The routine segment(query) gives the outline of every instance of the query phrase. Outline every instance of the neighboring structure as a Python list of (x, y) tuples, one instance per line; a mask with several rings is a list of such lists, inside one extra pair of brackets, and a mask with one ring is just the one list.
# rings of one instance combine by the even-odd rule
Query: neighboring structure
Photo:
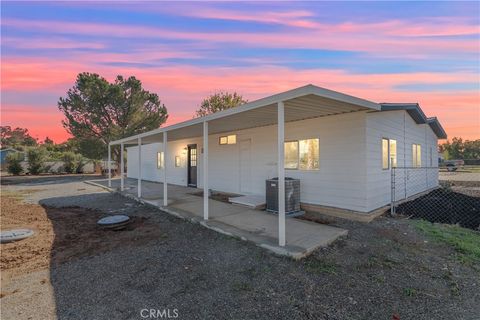
[(12, 148), (7, 148), (5, 149), (1, 149), (0, 152), (0, 164), (1, 170), (6, 170), (6, 164), (7, 166), (6, 159), (7, 155), (11, 153), (15, 153), (20, 151), (17, 150)]
[[(390, 163), (399, 166), (425, 166), (434, 167), (438, 166), (437, 140), (446, 138), (445, 132), (436, 118), (427, 118), (417, 104), (402, 104), (376, 103), (311, 85), (299, 88), (251, 102), (235, 108), (112, 142), (111, 145), (128, 146), (127, 165), (129, 178), (139, 178), (139, 196), (141, 196), (141, 179), (185, 186), (192, 186), (242, 194), (265, 195), (265, 180), (274, 177), (279, 177), (281, 187), (285, 176), (296, 178), (301, 180), (301, 204), (311, 209), (332, 208), (363, 216), (390, 203)], [(421, 192), (438, 186), (438, 172), (431, 171), (417, 191)], [(279, 212), (279, 245), (285, 244), (284, 212)], [(208, 220), (208, 202), (205, 195), (204, 206), (204, 218)], [(167, 204), (167, 189), (164, 183), (164, 204)], [(280, 196), (279, 209), (284, 200)]]

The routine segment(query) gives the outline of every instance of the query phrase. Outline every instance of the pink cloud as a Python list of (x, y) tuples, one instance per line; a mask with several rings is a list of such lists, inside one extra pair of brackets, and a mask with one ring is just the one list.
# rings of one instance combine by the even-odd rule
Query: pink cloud
[[(49, 21), (10, 19), (4, 19), (1, 25), (22, 29), (34, 29), (46, 31), (56, 34), (65, 34), (70, 33), (111, 37), (125, 37), (185, 40), (200, 41), (204, 43), (232, 43), (245, 46), (255, 46), (277, 48), (303, 48), (360, 51), (376, 54), (401, 55), (438, 54), (438, 52), (473, 53), (478, 52), (478, 44), (476, 40), (459, 40), (453, 41), (441, 38), (430, 38), (408, 37), (408, 32), (415, 33), (412, 27), (402, 30), (401, 22), (396, 21), (384, 22), (377, 24), (345, 24), (333, 25), (321, 24), (312, 30), (299, 33), (292, 30), (281, 32), (258, 32), (254, 33), (240, 32), (190, 32), (143, 26), (94, 23), (85, 23), (58, 21)], [(437, 29), (437, 33), (448, 32), (442, 29), (442, 25), (432, 24), (420, 28), (414, 35), (418, 35), (427, 30), (433, 31)], [(455, 26), (458, 30), (469, 29), (465, 32), (474, 32), (477, 28), (468, 26)], [(399, 36), (394, 37), (387, 32), (394, 33)]]
[(98, 49), (102, 49), (106, 47), (106, 45), (100, 42), (86, 42), (75, 40), (71, 40), (67, 38), (58, 37), (40, 38), (29, 38), (27, 42), (25, 38), (15, 37), (2, 37), (2, 44), (22, 49), (74, 49), (81, 48)]
[[(478, 74), (466, 72), (446, 73), (422, 72), (390, 74), (352, 74), (342, 70), (313, 69), (309, 70), (295, 70), (285, 67), (267, 66), (244, 68), (219, 68), (180, 66), (175, 66), (148, 68), (124, 67), (119, 68), (92, 64), (82, 59), (75, 62), (63, 60), (12, 57), (2, 61), (2, 89), (30, 92), (51, 92), (62, 97), (73, 84), (77, 73), (84, 71), (94, 71), (112, 81), (117, 74), (127, 76), (134, 75), (143, 82), (145, 89), (158, 94), (169, 110), (169, 124), (191, 119), (202, 98), (218, 90), (236, 91), (244, 95), (247, 99), (252, 100), (310, 83), (378, 102), (419, 102), (428, 116), (438, 116), (450, 137), (457, 135), (467, 138), (480, 138), (480, 97), (477, 91), (429, 92), (399, 91), (395, 89), (398, 85), (415, 83), (424, 84), (449, 84), (470, 82), (478, 84)], [(11, 122), (16, 125), (29, 127), (41, 137), (50, 134), (50, 128), (55, 128), (55, 134), (60, 137), (63, 130), (60, 125), (61, 115), (56, 108), (56, 101), (42, 101), (45, 107), (37, 109), (22, 105), (2, 106), (3, 123)], [(42, 119), (41, 123), (35, 123), (36, 118)], [(46, 110), (49, 112), (39, 112), (35, 110)]]
[(471, 35), (480, 33), (479, 26), (457, 18), (441, 17), (430, 18), (414, 22), (407, 20), (392, 20), (369, 23), (350, 22), (329, 24), (321, 22), (321, 18), (313, 12), (306, 10), (273, 10), (248, 11), (221, 9), (206, 4), (199, 6), (194, 4), (182, 3), (181, 5), (159, 6), (150, 6), (130, 9), (141, 11), (158, 12), (197, 18), (252, 22), (270, 24), (274, 24), (315, 30), (327, 33), (362, 33), (379, 34), (401, 36), (442, 36)]

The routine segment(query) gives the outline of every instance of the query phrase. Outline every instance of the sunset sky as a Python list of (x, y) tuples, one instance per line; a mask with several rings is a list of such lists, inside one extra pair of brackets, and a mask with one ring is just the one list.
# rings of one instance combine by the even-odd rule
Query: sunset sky
[(480, 10), (477, 2), (367, 2), (271, 2), (243, 3), (221, 2), (106, 2), (100, 3), (82, 2), (1, 2), (1, 124), (28, 128), (34, 136), (42, 140), (47, 136), (60, 143), (69, 137), (61, 125), (62, 115), (57, 108), (57, 101), (73, 84), (78, 73), (86, 71), (99, 74), (111, 81), (118, 74), (125, 76), (135, 75), (147, 90), (157, 93), (169, 112), (169, 124), (191, 119), (202, 98), (219, 90), (236, 91), (251, 100), (311, 83), (320, 86), (379, 102), (418, 102), (428, 116), (437, 116), (445, 128), (449, 137), (458, 136), (468, 139), (480, 139), (480, 40)]

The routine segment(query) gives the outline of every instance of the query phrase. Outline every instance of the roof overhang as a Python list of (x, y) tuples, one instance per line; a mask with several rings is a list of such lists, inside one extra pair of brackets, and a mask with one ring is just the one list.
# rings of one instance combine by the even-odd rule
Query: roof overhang
[(420, 107), (418, 103), (381, 103), (381, 111), (390, 111), (401, 110), (406, 111), (417, 124), (428, 124), (439, 139), (446, 139), (447, 135), (445, 131), (436, 117), (427, 118), (427, 117), (424, 113)]
[(440, 123), (436, 117), (430, 117), (432, 118), (427, 118), (427, 122), (430, 126), (432, 130), (437, 136), (440, 139), (447, 139), (447, 134), (443, 127), (442, 127)]
[(111, 142), (111, 145), (123, 144), (128, 145), (137, 144), (139, 137), (145, 143), (159, 142), (163, 141), (163, 133), (168, 132), (168, 141), (203, 136), (203, 122), (208, 121), (209, 125), (209, 134), (215, 134), (277, 124), (277, 104), (283, 101), (285, 108), (285, 122), (289, 122), (338, 114), (370, 110), (380, 111), (381, 107), (379, 104), (366, 100), (323, 88), (312, 85), (308, 85), (247, 103), (241, 106), (218, 112), (207, 116), (194, 119)]

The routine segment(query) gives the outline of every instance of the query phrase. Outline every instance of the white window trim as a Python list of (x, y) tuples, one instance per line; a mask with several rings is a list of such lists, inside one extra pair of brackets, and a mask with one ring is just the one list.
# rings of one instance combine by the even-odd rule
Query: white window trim
[[(219, 136), (219, 137), (218, 141), (219, 145), (223, 146), (228, 145), (233, 145), (237, 144), (237, 134), (227, 134), (229, 135), (225, 135)], [(235, 136), (235, 141), (234, 143), (230, 143), (228, 138), (231, 136)], [(225, 138), (227, 142), (225, 143), (221, 143), (222, 138)]]
[[(412, 143), (412, 149), (411, 147), (412, 153), (412, 167), (419, 168), (423, 167), (422, 166), (422, 145), (419, 143)], [(418, 147), (420, 147), (420, 158), (417, 157), (418, 153)], [(414, 150), (414, 145), (415, 147), (415, 153)], [(418, 163), (419, 162), (421, 163)]]
[[(395, 141), (397, 146), (396, 155), (396, 161), (398, 165), (398, 143), (397, 139), (393, 139), (384, 137), (382, 137), (380, 142), (381, 150), (381, 156), (380, 163), (382, 170), (390, 170), (392, 169), (391, 160), (392, 159), (391, 155), (390, 142), (391, 140)], [(387, 140), (387, 148), (388, 160), (388, 164), (387, 168), (384, 168), (383, 163), (383, 140)], [(398, 166), (399, 165), (395, 166), (398, 167)]]

